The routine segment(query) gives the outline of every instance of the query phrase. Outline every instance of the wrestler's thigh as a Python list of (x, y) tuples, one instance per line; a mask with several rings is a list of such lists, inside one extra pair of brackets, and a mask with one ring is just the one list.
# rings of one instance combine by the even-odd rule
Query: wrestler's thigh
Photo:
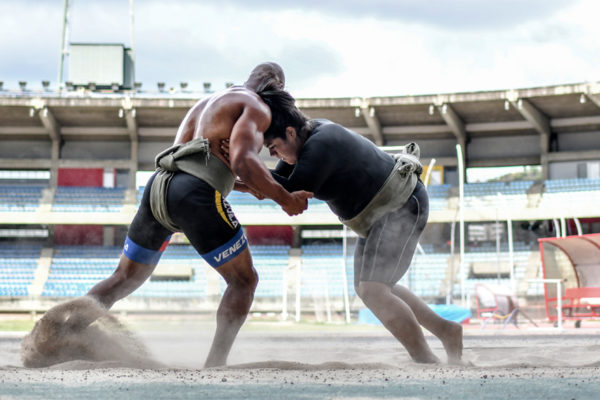
[(240, 224), (227, 201), (213, 188), (205, 182), (190, 175), (181, 173), (175, 175), (171, 181), (167, 198), (169, 215), (173, 221), (183, 232), (197, 251), (203, 255), (223, 245), (233, 238), (240, 228)]
[(411, 198), (404, 207), (388, 214), (376, 223), (371, 230), (366, 240), (361, 280), (368, 281), (375, 281), (393, 285), (404, 275), (412, 260), (419, 239), (426, 223), (426, 216), (423, 215), (418, 203), (415, 198)]

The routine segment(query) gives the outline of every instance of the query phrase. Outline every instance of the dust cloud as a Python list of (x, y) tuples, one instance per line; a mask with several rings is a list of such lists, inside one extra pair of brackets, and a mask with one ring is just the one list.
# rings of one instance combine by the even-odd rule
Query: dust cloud
[(31, 332), (23, 338), (21, 345), (21, 359), (25, 367), (38, 368), (53, 366), (63, 364), (70, 369), (78, 369), (78, 364), (85, 368), (115, 366), (135, 368), (158, 368), (163, 367), (160, 363), (152, 359), (143, 343), (137, 338), (99, 303), (92, 298), (84, 296), (58, 305), (49, 310), (35, 325)]

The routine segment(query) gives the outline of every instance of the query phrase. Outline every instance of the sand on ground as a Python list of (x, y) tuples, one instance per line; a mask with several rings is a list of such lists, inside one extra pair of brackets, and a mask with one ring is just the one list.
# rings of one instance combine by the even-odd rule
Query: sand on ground
[[(559, 331), (547, 324), (543, 329), (521, 324), (520, 330), (510, 325), (504, 331), (498, 326), (488, 326), (483, 330), (476, 324), (465, 326), (464, 359), (471, 362), (471, 366), (425, 365), (413, 363), (404, 349), (381, 327), (351, 325), (298, 325), (288, 322), (266, 322), (249, 320), (240, 333), (231, 353), (226, 367), (205, 369), (203, 363), (208, 351), (214, 330), (213, 322), (186, 316), (149, 323), (124, 318), (120, 329), (137, 345), (118, 356), (109, 352), (95, 359), (63, 361), (44, 368), (26, 368), (20, 358), (24, 333), (0, 334), (0, 399), (93, 398), (111, 398), (116, 391), (130, 398), (182, 398), (249, 399), (282, 398), (299, 399), (460, 398), (490, 398), (596, 399), (600, 389), (600, 324), (586, 322), (581, 329), (569, 327)], [(428, 334), (427, 339), (436, 354), (445, 360), (443, 348), (436, 338)], [(144, 364), (130, 358), (138, 352), (156, 365)]]

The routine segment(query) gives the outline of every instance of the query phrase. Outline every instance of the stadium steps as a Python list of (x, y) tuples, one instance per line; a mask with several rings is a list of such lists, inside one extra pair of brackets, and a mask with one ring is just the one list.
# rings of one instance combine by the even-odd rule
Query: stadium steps
[(42, 190), (42, 195), (40, 199), (40, 204), (45, 205), (50, 205), (53, 203), (56, 190), (51, 188), (46, 188)]
[(123, 202), (124, 206), (127, 205), (134, 205), (137, 209), (138, 201), (138, 190), (136, 189), (128, 189), (124, 191), (124, 198)]
[(542, 199), (544, 188), (544, 182), (535, 182), (526, 192), (527, 196), (527, 200), (526, 207), (533, 208), (537, 208), (539, 205)]
[(41, 297), (44, 287), (49, 275), (54, 251), (53, 248), (43, 248), (37, 263), (37, 268), (34, 273), (34, 279), (30, 287), (29, 292), (32, 297), (36, 298)]
[(539, 275), (541, 271), (540, 264), (540, 251), (531, 251), (525, 271), (523, 278), (518, 281), (517, 291), (517, 295), (521, 296), (538, 295), (543, 295), (543, 285), (531, 283), (527, 281), (530, 279), (542, 278)]
[(296, 285), (299, 273), (301, 273), (302, 259), (302, 253), (301, 249), (293, 248), (295, 249), (290, 249), (290, 255), (286, 271), (286, 275), (288, 284), (287, 286), (288, 290), (288, 295), (291, 293), (296, 294)]

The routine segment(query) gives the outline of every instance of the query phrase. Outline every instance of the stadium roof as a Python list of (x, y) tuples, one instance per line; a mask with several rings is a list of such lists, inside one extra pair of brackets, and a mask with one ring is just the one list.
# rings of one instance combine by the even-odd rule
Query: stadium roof
[[(346, 126), (367, 137), (378, 145), (397, 145), (412, 141), (423, 142), (422, 153), (425, 161), (435, 157), (439, 165), (456, 166), (455, 144), (462, 144), (468, 167), (540, 164), (546, 167), (548, 162), (558, 161), (599, 159), (600, 145), (591, 135), (600, 131), (600, 82), (512, 90), (389, 97), (297, 99), (297, 104), (310, 118), (326, 118)], [(167, 92), (161, 93), (129, 92), (94, 92), (81, 89), (62, 93), (47, 91), (0, 91), (0, 143), (11, 143), (11, 154), (0, 153), (0, 168), (26, 168), (33, 161), (43, 166), (48, 164), (50, 156), (33, 157), (20, 155), (15, 142), (49, 141), (60, 144), (66, 141), (153, 142), (171, 143), (178, 126), (187, 111), (204, 93)], [(134, 161), (143, 169), (151, 155)], [(126, 168), (131, 165), (130, 160), (122, 160)], [(507, 147), (495, 146), (494, 143), (506, 143)], [(579, 147), (575, 144), (583, 139), (583, 144)]]

